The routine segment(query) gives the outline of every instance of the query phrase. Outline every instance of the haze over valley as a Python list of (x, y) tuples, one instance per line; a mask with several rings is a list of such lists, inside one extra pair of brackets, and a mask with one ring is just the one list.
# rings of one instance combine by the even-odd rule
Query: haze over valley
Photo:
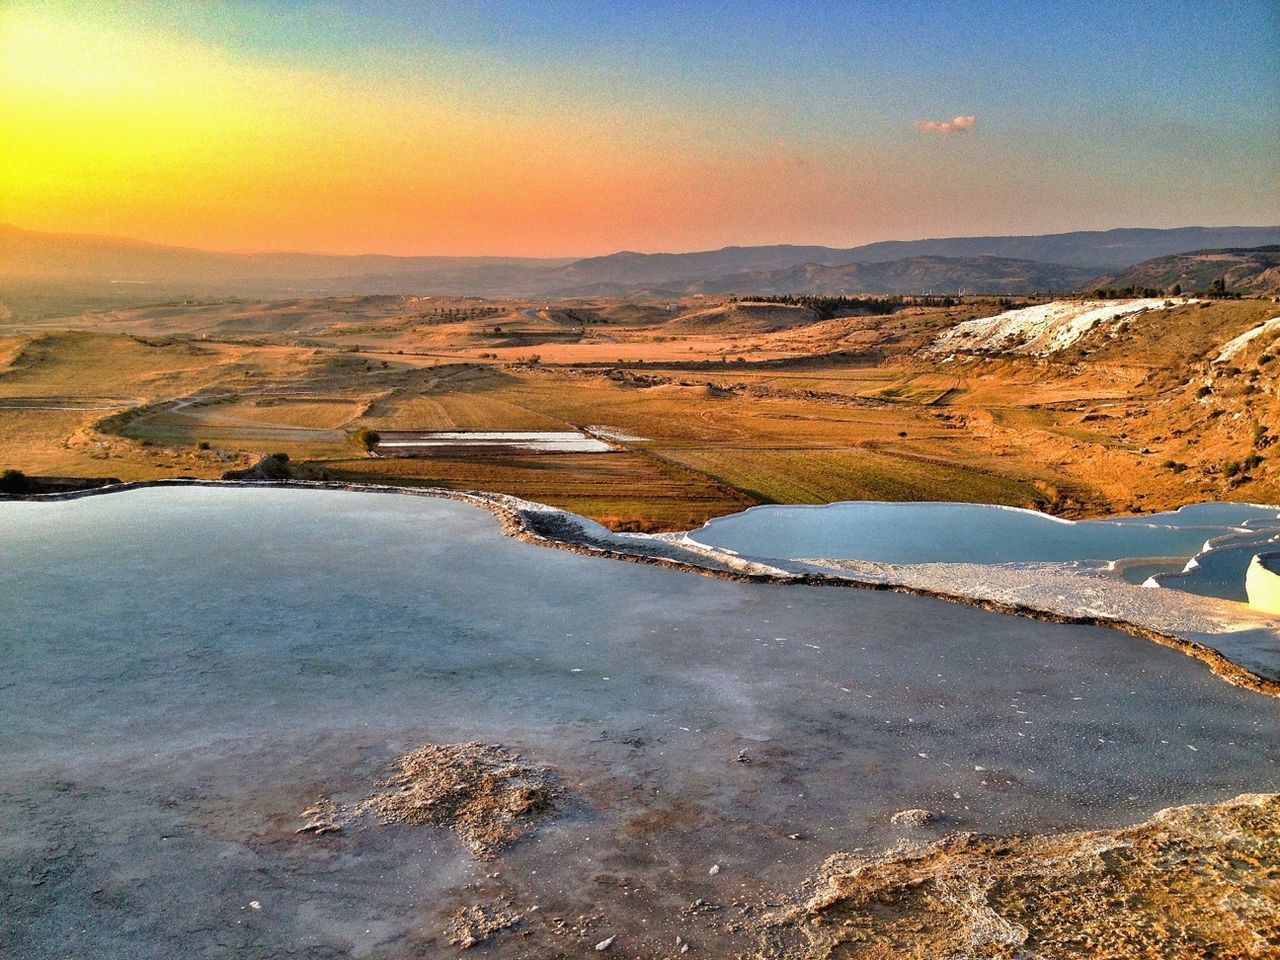
[[(1280, 245), (1280, 227), (1126, 229), (1024, 237), (979, 237), (879, 242), (847, 249), (812, 246), (728, 247), (713, 251), (672, 254), (618, 253), (596, 258), (558, 260), (537, 258), (340, 256), (288, 253), (222, 254), (114, 238), (45, 234), (0, 224), (0, 287), (18, 296), (33, 289), (54, 292), (60, 287), (146, 299), (161, 291), (166, 294), (250, 296), (433, 293), (437, 295), (504, 297), (654, 296), (705, 293), (835, 294), (956, 292), (1021, 294), (1082, 288), (1105, 273), (1117, 273), (1156, 258), (1202, 250)], [(1257, 293), (1280, 287), (1272, 276)], [(120, 291), (122, 285), (148, 289)]]

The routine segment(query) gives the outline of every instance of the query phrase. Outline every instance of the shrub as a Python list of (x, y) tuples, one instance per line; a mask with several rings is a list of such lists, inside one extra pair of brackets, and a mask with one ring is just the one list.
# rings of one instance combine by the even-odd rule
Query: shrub
[(1196, 392), (1195, 396), (1198, 399), (1204, 398), (1212, 393), (1212, 388), (1208, 385), (1202, 385)]
[(381, 441), (381, 437), (377, 432), (365, 427), (360, 427), (353, 435), (353, 442), (362, 449), (368, 452), (374, 450)]
[(282, 452), (277, 452), (269, 455), (271, 458), (283, 463), (289, 462), (289, 454)]
[(1239, 461), (1233, 460), (1226, 460), (1222, 465), (1221, 471), (1224, 476), (1228, 478), (1234, 477), (1240, 473), (1242, 469), (1242, 465)]
[(29, 488), (29, 480), (23, 472), (15, 469), (5, 469), (0, 475), (0, 493), (9, 494), (25, 494)]
[(200, 441), (197, 445), (198, 450), (207, 451), (212, 447), (208, 441)]

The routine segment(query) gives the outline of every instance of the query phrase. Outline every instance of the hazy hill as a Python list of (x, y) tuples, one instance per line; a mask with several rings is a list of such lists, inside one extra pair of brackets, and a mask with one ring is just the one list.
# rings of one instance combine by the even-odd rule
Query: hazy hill
[(738, 302), (695, 310), (681, 315), (663, 326), (664, 333), (691, 334), (750, 334), (789, 328), (812, 323), (821, 318), (815, 311), (805, 306), (762, 303)]
[(1141, 286), (1167, 290), (1178, 284), (1187, 293), (1206, 290), (1215, 279), (1224, 278), (1228, 290), (1252, 295), (1280, 293), (1280, 246), (1200, 250), (1151, 259), (1100, 279), (1097, 286)]
[(993, 256), (1103, 269), (1114, 269), (1152, 258), (1182, 251), (1212, 247), (1238, 247), (1280, 243), (1280, 226), (1270, 227), (1188, 227), (1167, 229), (1123, 228), (1104, 231), (1084, 231), (1033, 236), (977, 237), (911, 241), (887, 241), (856, 248), (849, 261), (882, 261), (911, 256)]
[(1184, 251), (1214, 247), (1238, 247), (1280, 243), (1280, 227), (1189, 227), (1170, 229), (1130, 228), (1045, 235), (947, 238), (906, 241), (884, 241), (851, 248), (804, 246), (727, 247), (720, 250), (679, 254), (643, 254), (627, 252), (577, 261), (554, 271), (564, 287), (612, 282), (622, 289), (690, 283), (752, 271), (767, 271), (812, 264), (830, 266), (887, 262), (919, 257), (995, 257), (1090, 269), (1093, 274), (1116, 270), (1156, 257)]
[(337, 293), (393, 293), (416, 289), (446, 288), (461, 293), (481, 292), (489, 287), (516, 286), (527, 282), (531, 272), (559, 267), (567, 260), (487, 257), (402, 257), (378, 255), (345, 256), (298, 253), (225, 253), (159, 245), (112, 237), (42, 233), (0, 224), (0, 282), (137, 284), (211, 292), (254, 294), (304, 290)]
[(795, 294), (834, 295), (865, 293), (901, 294), (914, 293), (976, 293), (1009, 294), (1072, 289), (1092, 279), (1096, 272), (1089, 268), (996, 257), (960, 257), (918, 256), (883, 262), (862, 262), (833, 266), (812, 263), (773, 271), (741, 273), (695, 284), (692, 292), (718, 293)]
[(579, 260), (485, 257), (338, 256), (296, 253), (221, 253), (114, 238), (43, 233), (0, 225), (0, 285), (76, 285), (81, 292), (137, 293), (134, 299), (182, 294), (266, 296), (427, 293), (484, 296), (549, 297), (664, 292), (694, 289), (757, 292), (908, 292), (934, 288), (1013, 292), (1069, 287), (1099, 273), (1119, 271), (1141, 261), (1189, 250), (1238, 248), (1280, 243), (1280, 227), (1133, 229), (1020, 237), (977, 237), (883, 242), (845, 249), (816, 246), (755, 246), (676, 254), (621, 253)]
[(629, 251), (578, 260), (556, 270), (554, 276), (556, 282), (565, 288), (605, 284), (618, 288), (630, 288), (680, 285), (743, 272), (774, 270), (808, 263), (835, 264), (851, 261), (844, 250), (822, 246), (774, 245), (750, 247), (728, 247), (717, 250), (674, 254), (670, 253), (643, 254)]

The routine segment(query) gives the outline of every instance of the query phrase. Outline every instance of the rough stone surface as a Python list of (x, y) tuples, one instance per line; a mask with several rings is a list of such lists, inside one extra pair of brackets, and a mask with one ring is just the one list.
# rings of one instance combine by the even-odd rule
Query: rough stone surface
[(427, 744), (393, 762), (391, 774), (378, 783), (379, 791), (353, 805), (343, 807), (324, 797), (300, 814), (308, 822), (297, 832), (318, 834), (340, 831), (366, 814), (373, 814), (382, 823), (405, 823), (452, 828), (477, 859), (490, 859), (503, 847), (532, 831), (543, 817), (550, 812), (560, 791), (554, 777), (547, 770), (522, 762), (520, 757), (497, 744), (469, 743), (440, 745)]
[(827, 859), (811, 883), (788, 905), (767, 914), (757, 924), (759, 958), (871, 958), (891, 960), (1034, 957), (1043, 960), (1089, 957), (1099, 960), (1164, 957), (1229, 960), (1280, 956), (1280, 795), (1247, 794), (1219, 805), (1191, 805), (1163, 810), (1147, 822), (1126, 829), (993, 839), (968, 833), (871, 859), (841, 853)]

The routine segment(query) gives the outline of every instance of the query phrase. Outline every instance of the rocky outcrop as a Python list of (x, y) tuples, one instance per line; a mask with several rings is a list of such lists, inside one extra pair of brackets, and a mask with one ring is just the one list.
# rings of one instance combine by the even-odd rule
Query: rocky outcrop
[(934, 960), (938, 958), (1012, 958), (1124, 960), (1175, 956), (1189, 960), (1243, 960), (1280, 954), (1280, 795), (1247, 794), (1217, 805), (1191, 805), (1163, 810), (1145, 823), (1119, 830), (1081, 831), (1056, 835), (998, 838), (963, 833), (938, 842), (869, 858), (846, 854), (831, 856), (791, 903), (757, 921), (757, 958), (874, 958), (878, 960)]

